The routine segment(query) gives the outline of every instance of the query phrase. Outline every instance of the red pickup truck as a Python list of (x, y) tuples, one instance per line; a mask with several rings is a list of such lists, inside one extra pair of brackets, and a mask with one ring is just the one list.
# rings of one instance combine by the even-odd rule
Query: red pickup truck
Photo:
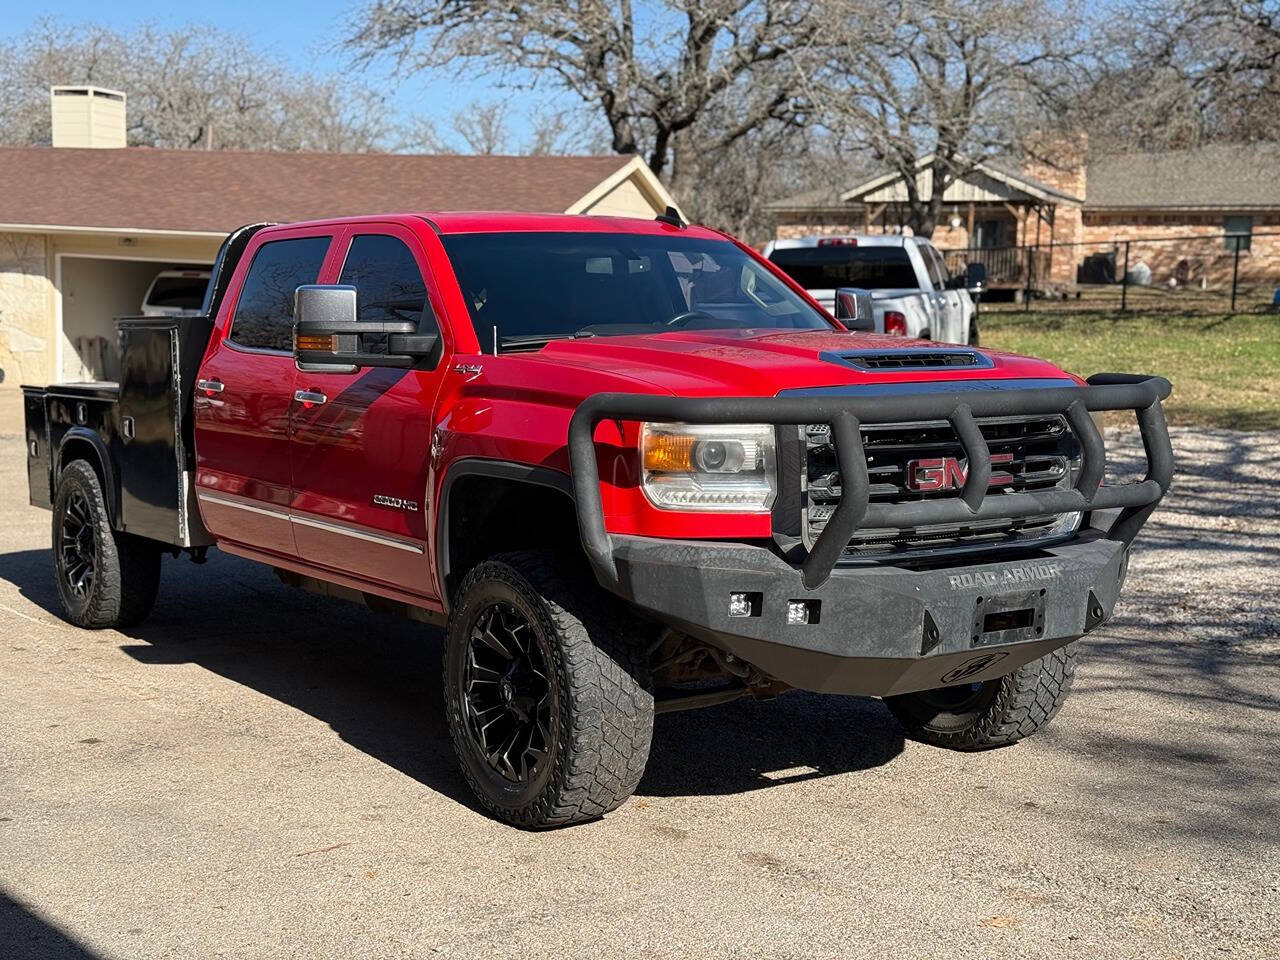
[[(241, 228), (223, 242), (200, 317), (120, 320), (121, 382), (25, 388), (31, 502), (51, 509), (54, 573), (68, 620), (85, 628), (123, 627), (145, 617), (156, 599), (164, 553), (202, 559), (210, 546), (272, 566), (287, 583), (445, 626), (444, 694), (452, 738), (465, 777), (494, 816), (528, 828), (596, 818), (621, 804), (641, 780), (656, 713), (799, 689), (883, 697), (910, 736), (965, 751), (1009, 744), (1043, 726), (1060, 707), (1073, 675), (1075, 641), (1109, 617), (1125, 577), (1131, 542), (1168, 487), (1174, 467), (1161, 405), (1171, 387), (1162, 379), (1110, 373), (1081, 381), (1048, 363), (979, 349), (853, 333), (749, 247), (669, 213), (653, 220), (483, 214), (399, 215)], [(1093, 417), (1101, 410), (1135, 410), (1149, 460), (1145, 480), (1103, 484), (1105, 449)]]

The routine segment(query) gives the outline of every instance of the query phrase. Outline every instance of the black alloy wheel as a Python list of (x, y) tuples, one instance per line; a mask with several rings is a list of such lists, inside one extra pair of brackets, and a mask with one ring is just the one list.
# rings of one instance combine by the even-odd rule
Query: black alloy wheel
[(95, 536), (95, 525), (87, 499), (82, 491), (75, 490), (66, 498), (61, 518), (59, 547), (60, 571), (66, 588), (73, 597), (86, 598), (92, 590), (98, 565), (98, 548)]
[(625, 802), (641, 779), (651, 743), (654, 711), (648, 668), (649, 627), (600, 589), (579, 557), (540, 551), (520, 551), (498, 555), (475, 566), (464, 577), (454, 597), (445, 638), (443, 688), (447, 721), (462, 774), (483, 808), (504, 822), (530, 829), (556, 827), (601, 817)]
[(59, 477), (52, 513), (52, 553), (55, 581), (66, 618), (78, 627), (96, 629), (126, 626), (140, 622), (151, 610), (158, 592), (161, 564), (161, 549), (158, 543), (112, 529), (100, 478), (91, 465), (83, 460), (73, 460), (64, 467)]
[(493, 770), (514, 784), (526, 785), (542, 771), (550, 755), (552, 742), (551, 693), (547, 662), (533, 625), (514, 605), (499, 601), (481, 610), (470, 631), (462, 678), (467, 730), (473, 745)]

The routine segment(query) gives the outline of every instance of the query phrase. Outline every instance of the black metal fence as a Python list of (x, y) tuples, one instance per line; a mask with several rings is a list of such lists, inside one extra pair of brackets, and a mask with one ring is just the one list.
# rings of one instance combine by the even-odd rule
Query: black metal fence
[(1280, 312), (1280, 231), (1235, 234), (1216, 232), (1169, 236), (1136, 236), (1078, 243), (1057, 243), (1015, 247), (943, 250), (949, 270), (962, 273), (970, 263), (982, 263), (987, 271), (987, 290), (983, 299), (983, 309), (1069, 310), (1170, 310), (1193, 313)]

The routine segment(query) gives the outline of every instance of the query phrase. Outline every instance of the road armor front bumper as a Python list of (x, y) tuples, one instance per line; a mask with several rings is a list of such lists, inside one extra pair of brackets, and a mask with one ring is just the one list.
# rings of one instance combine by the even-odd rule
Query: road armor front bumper
[[(882, 696), (998, 677), (1091, 631), (1111, 615), (1127, 570), (1129, 544), (1168, 489), (1174, 461), (1161, 405), (1171, 386), (1161, 379), (1111, 374), (1092, 377), (1086, 387), (919, 394), (871, 398), (737, 398), (689, 399), (617, 394), (593, 395), (578, 408), (569, 430), (578, 522), (587, 555), (601, 584), (667, 624), (742, 658), (763, 673), (792, 686), (819, 691)], [(598, 422), (609, 419), (702, 423), (830, 424), (846, 492), (837, 510), (805, 557), (795, 565), (765, 546), (608, 535), (605, 529), (593, 435)], [(838, 565), (845, 545), (859, 526), (892, 527), (1082, 511), (1087, 523), (1069, 543), (958, 561), (956, 566)], [(958, 497), (904, 503), (872, 504), (860, 425), (949, 420), (972, 466)], [(1065, 415), (1082, 448), (1079, 468), (1072, 488), (989, 495), (990, 454), (974, 418), (1050, 414)], [(1135, 409), (1148, 461), (1147, 477), (1137, 482), (1102, 485), (1106, 451), (1090, 412)]]

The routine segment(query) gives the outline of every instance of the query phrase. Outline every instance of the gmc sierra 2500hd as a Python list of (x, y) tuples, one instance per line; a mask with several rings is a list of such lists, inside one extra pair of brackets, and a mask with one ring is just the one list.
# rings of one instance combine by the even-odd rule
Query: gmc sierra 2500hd
[[(223, 243), (200, 317), (120, 320), (121, 381), (25, 388), (31, 502), (52, 509), (53, 570), (68, 620), (87, 629), (125, 626), (146, 617), (156, 597), (164, 552), (202, 558), (210, 546), (273, 566), (285, 582), (445, 626), (444, 699), (457, 758), (478, 799), (496, 816), (525, 828), (597, 818), (626, 800), (648, 760), (654, 713), (800, 689), (883, 697), (911, 737), (965, 751), (1011, 744), (1047, 723), (1061, 705), (1073, 677), (1074, 641), (1108, 619), (1126, 574), (1131, 542), (1170, 484), (1173, 464), (1161, 403), (1171, 387), (1159, 378), (1111, 374), (1080, 380), (1039, 359), (849, 332), (778, 269), (727, 235), (685, 223), (672, 211), (652, 222), (592, 217), (467, 214), (400, 215), (241, 228)], [(1101, 410), (1136, 410), (1149, 464), (1145, 480), (1104, 484), (1104, 446), (1092, 415)]]

